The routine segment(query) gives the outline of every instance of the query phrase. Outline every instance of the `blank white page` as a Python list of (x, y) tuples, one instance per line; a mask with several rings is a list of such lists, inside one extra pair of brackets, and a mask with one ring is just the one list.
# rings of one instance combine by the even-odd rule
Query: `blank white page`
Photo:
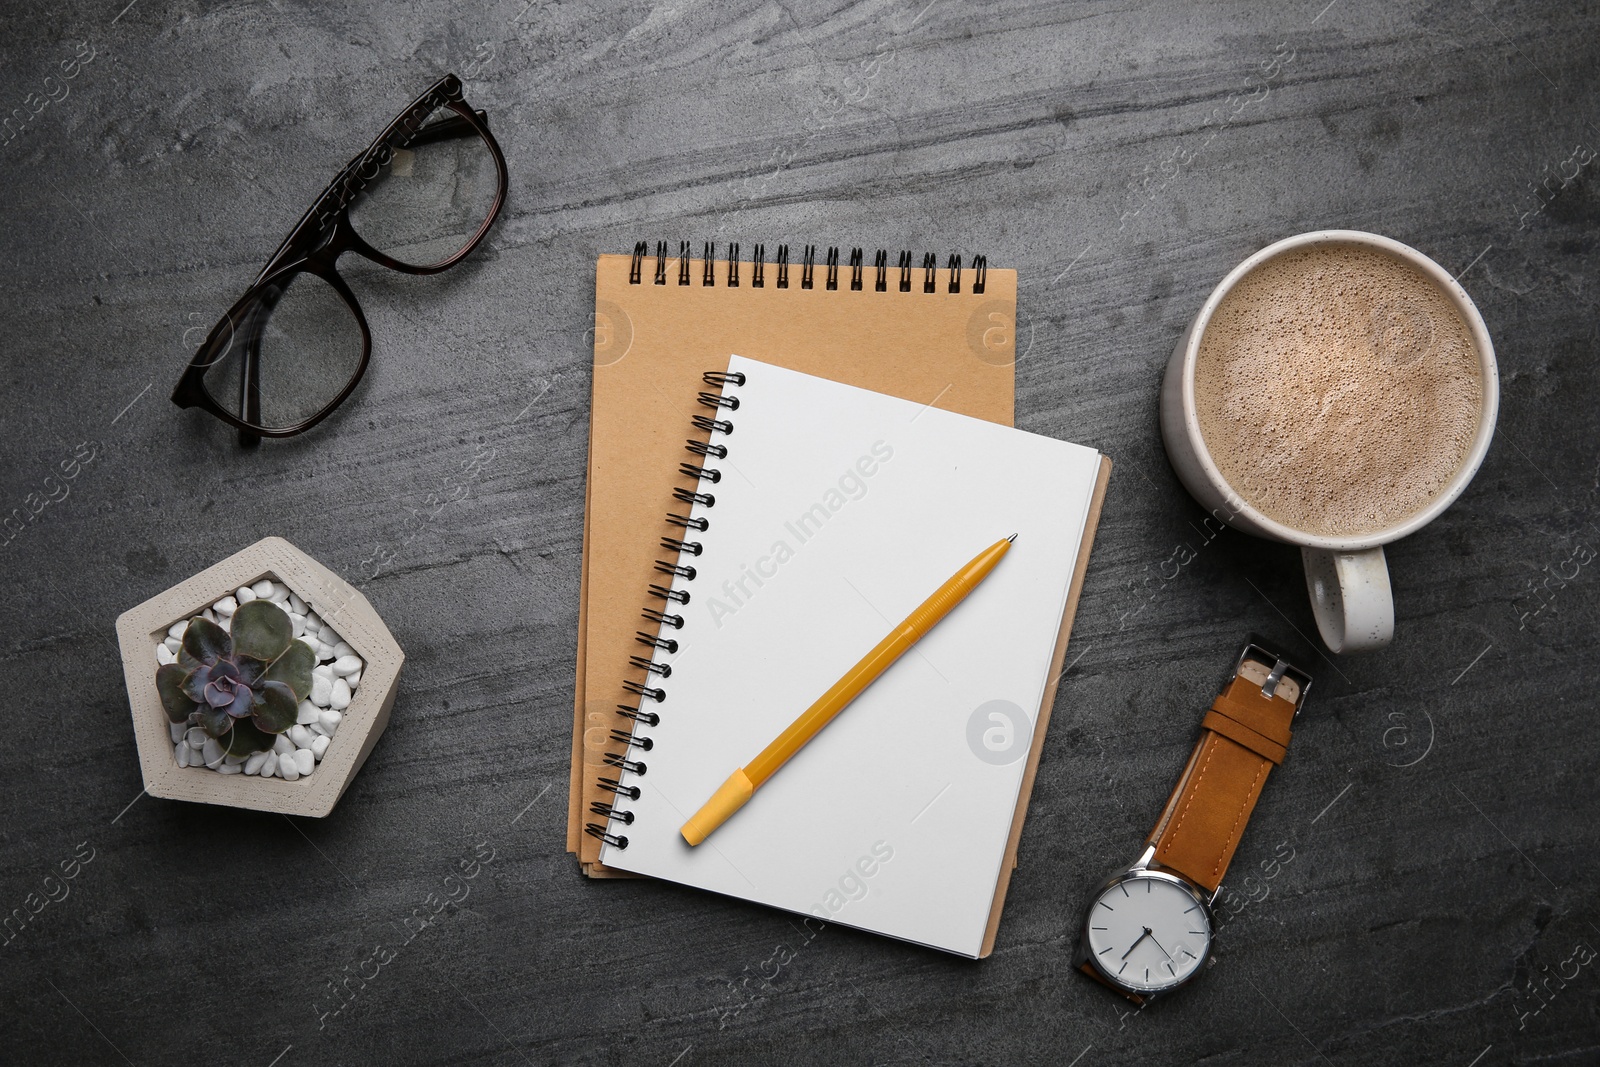
[[(740, 405), (718, 413), (734, 430), (711, 435), (729, 454), (702, 462), (723, 472), (711, 506), (693, 506), (710, 528), (683, 534), (704, 549), (678, 558), (697, 572), (672, 584), (691, 595), (687, 605), (664, 604), (641, 590), (641, 603), (683, 616), (682, 629), (660, 628), (680, 649), (654, 654), (671, 676), (650, 679), (667, 697), (642, 703), (661, 723), (634, 729), (652, 748), (631, 750), (646, 771), (617, 775), (641, 796), (616, 802), (634, 821), (609, 823), (628, 845), (603, 849), (603, 863), (974, 957), (980, 951), (1101, 459), (1090, 449), (734, 356), (728, 367), (747, 379), (722, 391)], [(735, 769), (745, 765), (894, 627), (977, 553), (1014, 532), (1017, 542), (984, 582), (755, 793), (753, 799), (697, 848), (685, 843), (679, 828)]]

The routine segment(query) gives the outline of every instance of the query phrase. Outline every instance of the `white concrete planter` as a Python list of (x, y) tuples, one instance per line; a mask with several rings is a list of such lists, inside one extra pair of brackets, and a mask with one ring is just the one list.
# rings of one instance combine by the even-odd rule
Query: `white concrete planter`
[[(266, 538), (124, 613), (116, 623), (145, 789), (151, 796), (316, 817), (328, 815), (358, 771), (389, 722), (404, 654), (368, 601), (350, 585), (281, 538)], [(156, 688), (154, 649), (175, 622), (188, 619), (239, 588), (267, 578), (280, 583), (313, 608), (365, 661), (360, 680), (331, 744), (313, 774), (293, 781), (242, 774), (219, 774), (205, 767), (181, 767), (174, 758), (168, 719)]]

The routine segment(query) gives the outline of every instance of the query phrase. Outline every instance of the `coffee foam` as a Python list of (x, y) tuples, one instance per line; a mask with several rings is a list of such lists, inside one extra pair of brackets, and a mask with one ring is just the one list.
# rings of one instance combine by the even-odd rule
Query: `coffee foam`
[(1365, 536), (1392, 528), (1426, 508), (1463, 466), (1478, 428), (1484, 385), (1468, 325), (1438, 284), (1411, 264), (1382, 251), (1353, 245), (1327, 245), (1284, 254), (1253, 269), (1221, 301), (1204, 332), (1195, 367), (1196, 404), (1202, 439), (1224, 478), (1245, 500), (1270, 518), (1297, 530), (1323, 536)]

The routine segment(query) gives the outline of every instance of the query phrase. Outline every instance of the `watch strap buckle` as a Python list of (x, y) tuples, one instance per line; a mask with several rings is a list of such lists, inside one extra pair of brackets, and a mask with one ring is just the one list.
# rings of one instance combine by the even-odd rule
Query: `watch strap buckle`
[[(1285, 679), (1291, 680), (1297, 689), (1293, 700), (1295, 717), (1297, 717), (1305, 703), (1313, 679), (1309, 673), (1296, 667), (1280, 656), (1254, 643), (1248, 643), (1240, 653), (1229, 681), (1236, 679), (1242, 675), (1247, 675), (1254, 681), (1265, 671), (1264, 676), (1260, 678), (1262, 695), (1269, 699), (1275, 698)], [(1258, 665), (1253, 669), (1247, 668), (1247, 664)]]

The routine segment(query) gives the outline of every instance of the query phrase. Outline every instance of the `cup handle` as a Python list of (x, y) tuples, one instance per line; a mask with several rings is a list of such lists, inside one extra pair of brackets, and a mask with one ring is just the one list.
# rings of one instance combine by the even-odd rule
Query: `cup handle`
[(1391, 643), (1394, 627), (1393, 597), (1383, 548), (1379, 546), (1356, 552), (1340, 552), (1303, 547), (1302, 554), (1308, 590), (1319, 632), (1330, 650), (1336, 653), (1360, 652), (1381, 648)]

